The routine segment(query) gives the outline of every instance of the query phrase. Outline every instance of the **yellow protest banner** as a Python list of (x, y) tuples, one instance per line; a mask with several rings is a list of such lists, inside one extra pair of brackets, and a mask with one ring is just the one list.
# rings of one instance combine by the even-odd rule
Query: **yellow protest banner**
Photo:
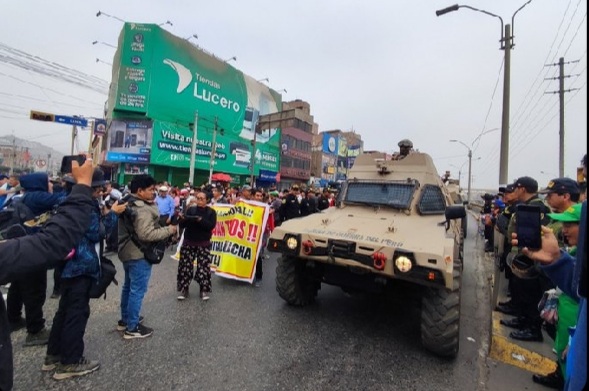
[(268, 219), (269, 205), (259, 202), (242, 200), (233, 205), (218, 204), (213, 206), (217, 214), (217, 224), (213, 231), (211, 254), (212, 258), (211, 269), (216, 275), (227, 278), (251, 282), (253, 281), (257, 259), (261, 249), (262, 236)]
[[(255, 268), (261, 248), (262, 238), (269, 214), (269, 205), (260, 202), (240, 200), (235, 204), (216, 204), (211, 207), (217, 212), (217, 223), (212, 233), (211, 264), (211, 271), (222, 277), (253, 283)], [(170, 256), (178, 261), (183, 238), (182, 237), (175, 254)]]

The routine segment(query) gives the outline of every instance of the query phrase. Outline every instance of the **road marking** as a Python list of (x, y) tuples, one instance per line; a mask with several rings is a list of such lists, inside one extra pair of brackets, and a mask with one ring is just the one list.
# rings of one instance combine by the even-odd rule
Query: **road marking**
[(523, 348), (509, 341), (506, 337), (502, 336), (500, 331), (502, 327), (499, 322), (499, 317), (496, 311), (493, 311), (493, 331), (491, 348), (489, 356), (493, 359), (528, 371), (537, 374), (544, 375), (548, 375), (556, 370), (556, 362), (539, 354)]

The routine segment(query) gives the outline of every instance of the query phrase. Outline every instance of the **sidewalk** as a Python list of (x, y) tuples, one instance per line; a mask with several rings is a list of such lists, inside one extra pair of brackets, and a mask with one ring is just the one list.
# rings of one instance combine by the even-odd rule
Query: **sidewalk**
[[(556, 369), (556, 356), (552, 350), (554, 342), (543, 330), (544, 342), (528, 342), (515, 340), (509, 337), (509, 333), (514, 330), (500, 324), (500, 319), (509, 319), (513, 317), (494, 310), (496, 303), (492, 303), (491, 345), (488, 358), (489, 375), (488, 384), (488, 390), (547, 390), (547, 388), (533, 382), (532, 375), (537, 374), (547, 375)], [(491, 282), (497, 298), (497, 302), (507, 301), (507, 282), (503, 274), (496, 270)], [(486, 253), (484, 258), (491, 262), (495, 262), (491, 253)]]

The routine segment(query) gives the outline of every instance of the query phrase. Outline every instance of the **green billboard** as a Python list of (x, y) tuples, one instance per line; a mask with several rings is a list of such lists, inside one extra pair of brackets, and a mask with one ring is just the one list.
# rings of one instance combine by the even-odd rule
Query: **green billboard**
[[(255, 152), (251, 141), (230, 135), (222, 134), (220, 130), (214, 135), (214, 128), (198, 127), (196, 148), (195, 169), (209, 170), (211, 166), (211, 156), (214, 136), (216, 147), (213, 162), (214, 171), (245, 175), (250, 175), (250, 165), (252, 154), (255, 161), (255, 170), (256, 176), (260, 169), (277, 172), (279, 168), (278, 151), (268, 142), (255, 144)], [(153, 130), (153, 139), (151, 155), (151, 163), (161, 165), (175, 167), (189, 167), (192, 142), (193, 130), (188, 127), (169, 122), (155, 120)]]
[[(184, 39), (175, 36), (153, 24), (126, 23), (121, 33), (113, 67), (113, 84), (110, 100), (114, 118), (144, 116), (154, 121), (150, 163), (176, 167), (189, 167), (192, 127), (198, 114), (197, 130), (196, 168), (208, 170), (214, 124), (217, 123), (217, 148), (214, 170), (237, 174), (250, 174), (250, 157), (255, 156), (254, 175), (261, 169), (279, 172), (279, 153), (280, 129), (267, 129), (256, 135), (255, 130), (259, 116), (281, 111), (281, 98), (280, 94)], [(255, 137), (255, 152), (252, 144)]]

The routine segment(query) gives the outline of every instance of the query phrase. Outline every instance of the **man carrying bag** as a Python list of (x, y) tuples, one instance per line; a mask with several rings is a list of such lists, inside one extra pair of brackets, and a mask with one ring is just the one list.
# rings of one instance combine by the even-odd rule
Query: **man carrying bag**
[(153, 330), (140, 324), (140, 312), (143, 299), (147, 290), (153, 263), (158, 263), (158, 257), (151, 253), (162, 247), (157, 245), (177, 232), (177, 226), (172, 225), (164, 227), (160, 226), (158, 209), (154, 201), (156, 194), (154, 178), (148, 175), (136, 175), (130, 184), (131, 198), (129, 199), (127, 213), (122, 214), (119, 220), (119, 242), (118, 255), (123, 264), (125, 275), (121, 296), (121, 318), (118, 323), (118, 329), (125, 332), (122, 336), (126, 339), (145, 338), (152, 335)]

